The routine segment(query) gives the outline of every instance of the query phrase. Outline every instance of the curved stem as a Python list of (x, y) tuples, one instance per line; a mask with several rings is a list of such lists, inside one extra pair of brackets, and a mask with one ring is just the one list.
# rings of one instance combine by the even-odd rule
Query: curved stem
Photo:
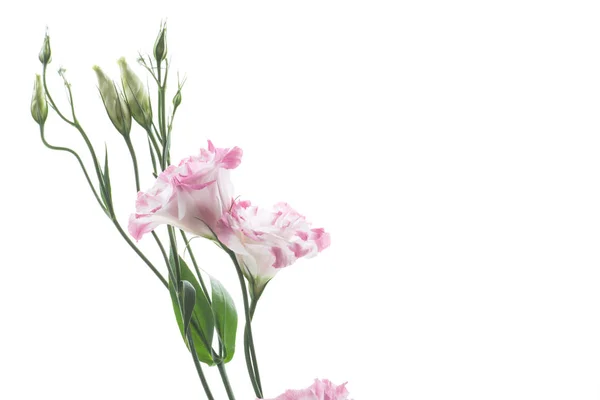
[(154, 273), (159, 279), (168, 290), (168, 284), (164, 277), (160, 273), (148, 259), (131, 240), (128, 236), (123, 230), (116, 218), (112, 218), (113, 223), (121, 235), (130, 246), (136, 253), (147, 265)]
[(209, 400), (214, 400), (214, 398), (209, 387), (201, 367), (200, 363), (198, 359), (193, 340), (191, 333), (188, 330), (187, 337), (188, 341), (193, 360), (198, 374), (206, 395)]
[(74, 124), (73, 126), (79, 131), (87, 146), (93, 161), (97, 174), (99, 180), (102, 181), (101, 176), (101, 172), (100, 165), (97, 158), (95, 151), (87, 135), (77, 120)]
[(43, 69), (42, 77), (44, 90), (49, 102), (50, 103), (52, 107), (63, 121), (67, 122), (70, 126), (75, 126), (75, 122), (68, 119), (60, 112), (48, 90), (47, 86), (46, 79), (47, 64), (44, 64)]
[(86, 180), (96, 199), (101, 208), (106, 211), (105, 207), (102, 202), (95, 188), (92, 183), (88, 173), (80, 157), (76, 152), (69, 148), (64, 147), (54, 146), (48, 143), (45, 138), (44, 125), (42, 124), (40, 128), (41, 139), (44, 145), (50, 149), (60, 151), (64, 151), (69, 153), (73, 155), (77, 160), (85, 176)]
[[(46, 141), (44, 136), (43, 127), (41, 127), (42, 136), (42, 140), (47, 147), (56, 150), (67, 151), (75, 156), (83, 170), (89, 185), (102, 209), (106, 212), (121, 235), (130, 246), (136, 253), (143, 260), (159, 279), (167, 289), (169, 284), (160, 273), (148, 259), (137, 247), (123, 230), (113, 213), (112, 210), (107, 210), (100, 199), (92, 183), (79, 155), (70, 149), (59, 147), (49, 145)], [(43, 82), (44, 90), (49, 102), (61, 119), (78, 130), (84, 140), (92, 158), (97, 177), (99, 182), (103, 182), (101, 174), (101, 171), (97, 157), (92, 145), (87, 135), (75, 117), (73, 101), (69, 86), (68, 87), (72, 112), (74, 120), (72, 121), (68, 119), (60, 112), (53, 99), (47, 87), (46, 79), (47, 65), (43, 66)]]
[(151, 233), (155, 240), (160, 250), (167, 268), (169, 268), (169, 261), (164, 247), (158, 236), (155, 232), (154, 229)]
[[(73, 116), (74, 120), (72, 121), (65, 117), (60, 111), (56, 105), (48, 89), (46, 80), (47, 70), (47, 65), (44, 65), (42, 77), (44, 90), (49, 102), (52, 107), (63, 121), (76, 128), (80, 133), (84, 139), (92, 157), (98, 180), (102, 182), (99, 164), (94, 150), (85, 132), (82, 128), (78, 121), (75, 119), (75, 115), (73, 110)], [(73, 101), (70, 97), (71, 109), (74, 110)], [(70, 88), (68, 88), (69, 92), (70, 94)]]
[(184, 231), (180, 229), (180, 233), (184, 241), (184, 243), (189, 253), (198, 278), (198, 280), (204, 292), (209, 303), (210, 305), (211, 301), (208, 292), (202, 277), (192, 249), (187, 238), (187, 236)]

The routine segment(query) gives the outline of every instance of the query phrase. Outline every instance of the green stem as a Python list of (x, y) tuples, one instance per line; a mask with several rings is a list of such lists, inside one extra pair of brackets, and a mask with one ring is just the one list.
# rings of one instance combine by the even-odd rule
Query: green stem
[[(136, 156), (135, 151), (130, 138), (126, 136), (125, 140), (132, 160), (135, 177), (136, 189), (137, 193), (140, 191), (139, 170)], [(169, 264), (168, 257), (162, 244), (157, 234), (156, 234), (154, 230), (151, 233), (160, 250), (166, 265), (169, 269)]]
[(134, 171), (136, 188), (136, 192), (140, 192), (140, 187), (139, 174), (138, 165), (136, 155), (130, 137), (125, 137), (125, 141), (131, 157), (133, 165)]
[(169, 268), (169, 264), (168, 255), (167, 255), (164, 247), (158, 236), (155, 232), (154, 229), (151, 233), (155, 240), (160, 250), (167, 268)]
[(256, 353), (252, 336), (250, 329), (251, 324), (259, 297), (252, 298), (249, 312), (250, 316), (250, 320), (247, 322), (248, 332), (247, 336), (246, 336), (249, 346), (252, 362), (254, 367), (255, 375), (258, 387), (262, 390), (262, 385), (258, 368)]
[(166, 86), (162, 79), (162, 71), (161, 64), (162, 63), (158, 62), (157, 71), (159, 84), (158, 87), (158, 118), (160, 137), (162, 141), (163, 149), (161, 166), (163, 170), (166, 168), (168, 159), (169, 150), (169, 146), (166, 129), (166, 121), (165, 98)]
[(173, 256), (173, 259), (175, 270), (173, 273), (175, 279), (173, 283), (178, 287), (181, 275), (181, 271), (180, 267), (179, 256), (177, 250), (177, 243), (176, 238), (174, 232), (174, 228), (168, 224), (168, 230), (170, 242), (171, 252)]
[[(87, 136), (79, 123), (75, 118), (75, 115), (73, 111), (73, 116), (74, 120), (72, 121), (65, 117), (60, 111), (56, 105), (48, 89), (46, 80), (47, 70), (47, 65), (45, 64), (43, 68), (43, 72), (42, 76), (44, 89), (46, 95), (49, 102), (52, 107), (63, 121), (76, 128), (81, 134), (84, 139), (92, 157), (97, 176), (99, 182), (102, 182), (101, 172), (97, 158), (92, 146)], [(70, 97), (71, 107), (73, 110), (73, 99)]]
[(77, 160), (85, 176), (86, 180), (96, 199), (101, 208), (106, 211), (105, 207), (102, 202), (95, 188), (92, 183), (88, 173), (80, 157), (76, 152), (69, 148), (64, 147), (54, 146), (50, 144), (46, 141), (45, 136), (44, 125), (42, 124), (40, 128), (41, 139), (44, 145), (50, 149), (60, 151), (64, 151), (69, 153), (73, 155)]
[(136, 253), (147, 265), (154, 273), (168, 290), (168, 283), (162, 275), (132, 241), (124, 231), (118, 221), (113, 216), (112, 221), (113, 223), (121, 235), (129, 245)]
[(250, 353), (254, 353), (254, 348), (251, 325), (251, 319), (250, 308), (248, 298), (248, 294), (243, 274), (240, 266), (235, 255), (231, 250), (224, 248), (234, 263), (239, 279), (242, 292), (246, 323), (244, 334), (244, 346), (247, 369), (252, 383), (255, 394), (259, 399), (263, 398), (261, 385), (259, 383), (260, 379), (258, 376), (258, 369), (256, 364), (252, 365), (256, 360), (256, 356)]
[(43, 74), (42, 74), (44, 90), (49, 102), (52, 107), (57, 113), (62, 120), (66, 122), (71, 126), (75, 126), (75, 122), (68, 119), (60, 112), (48, 90), (46, 80), (46, 76), (47, 66), (46, 63), (43, 67)]
[(159, 161), (159, 164), (161, 161), (161, 152), (158, 143), (152, 130), (149, 126), (146, 130), (147, 134), (152, 146), (158, 157)]
[(187, 337), (188, 341), (193, 360), (198, 374), (206, 395), (209, 400), (214, 400), (213, 396), (207, 382), (200, 363), (198, 359), (193, 340), (191, 333), (188, 330)]
[[(81, 159), (73, 150), (65, 148), (53, 146), (48, 144), (45, 139), (42, 126), (42, 140), (47, 147), (56, 150), (66, 151), (74, 155), (77, 159), (80, 165), (83, 170), (89, 185), (102, 209), (108, 214), (111, 220), (121, 235), (130, 246), (155, 274), (167, 289), (169, 284), (143, 253), (135, 245), (124, 231), (116, 219), (112, 210), (107, 210), (101, 201), (92, 183)], [(46, 76), (47, 66), (44, 64), (43, 73), (43, 82), (45, 93), (49, 102), (61, 119), (78, 130), (82, 136), (91, 154), (96, 172), (99, 182), (103, 181), (101, 177), (101, 172), (96, 154), (85, 132), (77, 120), (71, 121), (64, 116), (59, 110), (54, 101), (47, 87)], [(71, 97), (71, 103), (73, 101)]]
[(232, 389), (226, 372), (225, 365), (225, 364), (221, 362), (217, 364), (218, 369), (222, 379), (229, 400), (235, 400), (235, 397)]
[(209, 295), (208, 297), (208, 292), (202, 277), (195, 257), (186, 235), (184, 231), (180, 229), (180, 233), (184, 241), (186, 247), (188, 251), (197, 275), (198, 276), (198, 280), (204, 292), (209, 303), (210, 305), (211, 301)]
[(249, 320), (247, 320), (246, 325), (244, 331), (244, 347), (246, 358), (249, 357), (252, 364), (255, 378), (258, 388), (262, 391), (262, 385), (258, 368), (256, 353), (251, 330), (251, 324), (255, 308), (256, 308), (256, 304), (253, 300), (249, 313)]

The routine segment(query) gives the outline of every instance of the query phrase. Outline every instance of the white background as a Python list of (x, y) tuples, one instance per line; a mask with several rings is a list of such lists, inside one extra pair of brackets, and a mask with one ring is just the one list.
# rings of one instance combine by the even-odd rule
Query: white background
[[(189, 77), (175, 124), (173, 160), (193, 154), (211, 138), (220, 147), (241, 146), (244, 161), (232, 175), (238, 194), (265, 206), (284, 199), (332, 235), (332, 246), (313, 260), (303, 260), (281, 272), (268, 287), (255, 316), (255, 336), (266, 396), (274, 397), (288, 388), (306, 387), (317, 377), (345, 382), (356, 400), (401, 399), (600, 399), (600, 377), (600, 10), (594, 1), (438, 1), (400, 2), (366, 1), (140, 2), (110, 1), (92, 3), (62, 1), (13, 3), (0, 24), (2, 148), (2, 273), (0, 281), (0, 399), (153, 399), (204, 398), (193, 365), (177, 331), (167, 293), (118, 235), (96, 204), (72, 156), (44, 149), (28, 110), (34, 75), (42, 69), (36, 57), (48, 24), (54, 53), (48, 81), (57, 100), (66, 105), (57, 68), (65, 66), (71, 79), (80, 120), (100, 153), (108, 144), (119, 215), (124, 223), (134, 206), (133, 174), (124, 143), (108, 121), (95, 87), (94, 63), (117, 78), (116, 59), (124, 55), (134, 65), (137, 52), (150, 53), (161, 19), (167, 18), (173, 83), (176, 70)], [(203, 267), (225, 283), (242, 309), (236, 277), (225, 255), (197, 239), (193, 244)], [(48, 141), (83, 149), (79, 136), (51, 112), (47, 126)], [(238, 399), (253, 399), (241, 351), (228, 368)], [(137, 126), (133, 132), (142, 163), (148, 168), (144, 135)], [(225, 398), (215, 369), (208, 372), (218, 399)], [(160, 264), (149, 237), (139, 243)], [(143, 187), (151, 186), (151, 176), (144, 174)]]

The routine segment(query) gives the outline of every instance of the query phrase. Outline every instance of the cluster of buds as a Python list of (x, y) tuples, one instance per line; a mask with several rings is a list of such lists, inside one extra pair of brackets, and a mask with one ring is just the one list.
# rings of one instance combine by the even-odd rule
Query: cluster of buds
[[(48, 107), (41, 76), (36, 74), (31, 104), (31, 113), (33, 118), (40, 126), (44, 126), (48, 113)], [(51, 51), (49, 35), (46, 33), (42, 47), (39, 54), (39, 59), (45, 68), (51, 61)]]
[[(127, 137), (131, 130), (132, 118), (146, 130), (150, 129), (153, 115), (148, 91), (144, 83), (134, 72), (127, 63), (124, 57), (117, 60), (120, 70), (122, 87), (120, 89), (104, 72), (98, 65), (93, 67), (98, 79), (98, 89), (107, 113), (113, 125), (122, 135)], [(38, 74), (35, 79), (31, 110), (33, 119), (39, 124), (44, 124), (48, 113), (48, 109), (41, 78)], [(167, 52), (166, 43), (166, 27), (162, 26), (154, 47), (155, 61), (160, 62), (166, 59)], [(45, 68), (51, 61), (50, 36), (46, 33), (42, 47), (39, 54), (39, 59)], [(180, 89), (176, 94), (177, 102), (174, 98), (175, 108), (181, 103)]]

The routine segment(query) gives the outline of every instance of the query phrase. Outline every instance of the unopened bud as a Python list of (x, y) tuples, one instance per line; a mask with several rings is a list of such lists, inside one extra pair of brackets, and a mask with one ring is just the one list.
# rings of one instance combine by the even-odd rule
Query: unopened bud
[(39, 58), (40, 62), (44, 65), (46, 65), (51, 62), (51, 52), (50, 41), (48, 33), (46, 33), (42, 47), (39, 54)]
[(172, 101), (173, 103), (174, 109), (176, 109), (181, 103), (182, 99), (181, 90), (178, 90)]
[(36, 74), (31, 104), (31, 113), (33, 118), (39, 125), (43, 125), (45, 123), (48, 113), (48, 107), (43, 88), (41, 77), (40, 75)]
[(120, 58), (118, 62), (121, 72), (121, 79), (126, 100), (132, 115), (136, 122), (144, 128), (150, 128), (152, 121), (152, 113), (149, 95), (142, 81), (131, 69), (124, 58)]
[(124, 136), (128, 136), (131, 129), (131, 113), (125, 101), (118, 92), (116, 86), (113, 81), (109, 79), (99, 66), (94, 66), (93, 68), (97, 75), (98, 81), (98, 88), (108, 115), (115, 128)]
[(154, 47), (154, 57), (158, 63), (166, 59), (167, 52), (166, 31), (166, 25), (162, 25), (159, 34), (156, 40)]

